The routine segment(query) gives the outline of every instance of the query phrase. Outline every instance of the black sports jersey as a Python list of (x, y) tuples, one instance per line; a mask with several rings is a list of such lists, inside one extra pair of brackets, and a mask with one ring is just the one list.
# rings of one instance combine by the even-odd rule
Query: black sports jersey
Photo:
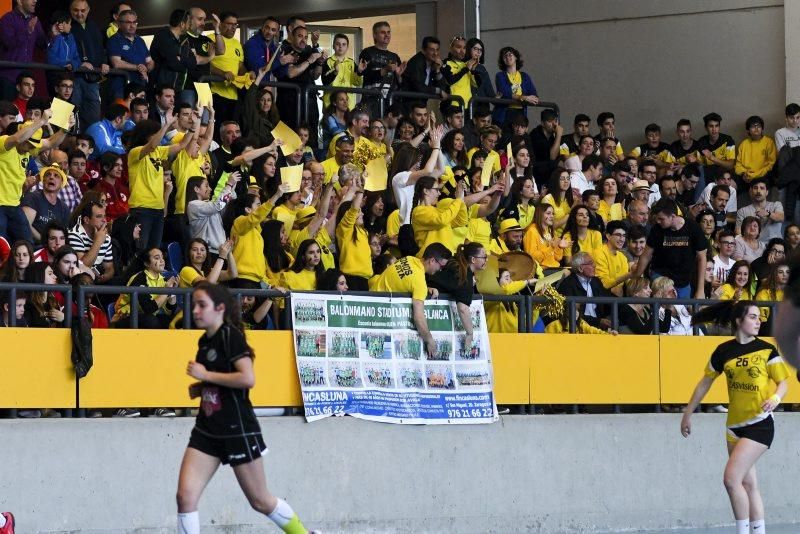
[(672, 157), (668, 143), (660, 142), (656, 148), (654, 148), (647, 143), (639, 145), (632, 150), (630, 154), (632, 156), (643, 160), (648, 159), (659, 159), (666, 162), (671, 162)]
[(702, 163), (708, 166), (714, 163), (710, 160), (702, 155), (702, 151), (708, 149), (717, 159), (724, 160), (735, 160), (736, 156), (735, 150), (736, 145), (733, 139), (728, 134), (720, 134), (716, 142), (711, 143), (708, 135), (701, 137), (698, 142), (698, 149), (702, 156)]
[(687, 164), (686, 156), (693, 154), (697, 157), (699, 156), (700, 145), (697, 140), (693, 139), (689, 148), (690, 149), (684, 149), (679, 139), (669, 145), (669, 151), (676, 161), (682, 164)]
[(382, 76), (380, 70), (391, 64), (400, 65), (401, 61), (400, 57), (395, 53), (388, 50), (383, 50), (374, 46), (370, 46), (363, 49), (359, 57), (359, 62), (363, 60), (367, 63), (367, 67), (363, 74), (363, 87), (396, 87), (397, 83), (397, 78), (393, 72), (388, 72)]
[(791, 301), (794, 306), (800, 307), (800, 248), (797, 248), (790, 256), (789, 262), (790, 272), (789, 278), (786, 287), (785, 286), (784, 298)]
[[(196, 421), (195, 428), (211, 437), (230, 437), (241, 436), (261, 432), (249, 398), (249, 389), (230, 388), (214, 384), (203, 383), (200, 408)], [(205, 333), (200, 339), (196, 361), (204, 365), (208, 371), (226, 373), (235, 372), (234, 362), (242, 358), (251, 356), (242, 332), (224, 323), (215, 334), (209, 338)]]

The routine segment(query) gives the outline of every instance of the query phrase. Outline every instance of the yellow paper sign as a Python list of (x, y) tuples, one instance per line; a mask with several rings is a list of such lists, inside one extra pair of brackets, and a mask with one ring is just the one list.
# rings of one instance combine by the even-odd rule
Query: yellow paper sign
[(507, 145), (506, 149), (507, 161), (507, 166), (511, 164), (513, 162), (513, 158), (512, 145), (510, 141)]
[(49, 124), (56, 126), (65, 130), (69, 130), (69, 119), (74, 109), (74, 105), (58, 98), (54, 98), (51, 104), (52, 117), (49, 121)]
[(212, 94), (208, 83), (193, 82), (198, 96), (198, 102), (201, 107), (210, 107), (212, 102)]
[(388, 177), (388, 172), (384, 157), (381, 157), (370, 160), (365, 167), (365, 190), (373, 192), (376, 191), (383, 191), (387, 189)]
[(299, 165), (284, 167), (280, 169), (282, 184), (287, 184), (290, 186), (289, 193), (295, 192), (300, 190), (300, 189), (304, 164)]
[(490, 152), (484, 161), (481, 174), (481, 182), (483, 187), (486, 187), (490, 185), (493, 172), (493, 168), (497, 159), (497, 157), (494, 152)]
[(287, 156), (302, 147), (303, 143), (298, 135), (282, 121), (280, 121), (271, 132), (272, 136), (276, 139), (280, 139), (283, 143), (281, 149), (284, 156)]

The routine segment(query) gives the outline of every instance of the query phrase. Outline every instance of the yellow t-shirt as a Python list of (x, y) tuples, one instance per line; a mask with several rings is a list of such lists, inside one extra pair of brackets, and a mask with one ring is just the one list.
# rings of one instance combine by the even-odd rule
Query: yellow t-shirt
[(625, 219), (626, 213), (621, 203), (616, 203), (609, 205), (606, 201), (601, 199), (599, 205), (597, 212), (603, 219), (607, 223), (614, 220), (621, 220)]
[(492, 232), (491, 225), (487, 219), (482, 217), (479, 217), (478, 212), (480, 208), (480, 204), (473, 204), (468, 210), (469, 218), (467, 240), (471, 242), (477, 242), (481, 244), (485, 247), (489, 246)]
[(192, 287), (197, 280), (205, 277), (206, 276), (193, 267), (191, 266), (184, 266), (179, 273), (179, 287), (184, 288), (188, 288)]
[[(767, 302), (772, 301), (782, 301), (784, 297), (784, 290), (778, 290), (773, 293), (773, 292), (767, 289), (761, 289), (756, 294), (754, 300), (757, 301)], [(769, 320), (771, 308), (767, 307), (760, 307), (760, 321), (763, 323)]]
[(338, 180), (338, 171), (340, 167), (334, 156), (322, 161), (321, 164), (323, 167), (325, 174), (324, 183), (325, 185), (329, 184), (333, 180)]
[[(566, 198), (557, 205), (552, 194), (547, 194), (542, 198), (541, 203), (544, 204), (550, 204), (554, 210), (554, 222), (567, 216), (568, 218), (571, 208), (566, 199)], [(555, 232), (556, 236), (561, 236), (563, 233), (563, 226), (564, 222), (561, 227), (556, 228)]]
[[(603, 244), (602, 236), (598, 230), (588, 229), (584, 239), (578, 239), (579, 251), (590, 254), (594, 258), (596, 258), (596, 253), (597, 249), (602, 248)], [(572, 255), (571, 248), (564, 249), (564, 256), (570, 259)], [(566, 239), (572, 240), (571, 233), (567, 232), (562, 236)]]
[(466, 208), (463, 202), (459, 200), (444, 199), (436, 206), (419, 205), (413, 209), (411, 219), (415, 240), (420, 249), (417, 256), (421, 257), (428, 245), (435, 242), (441, 243), (454, 253), (457, 247), (457, 240), (452, 228), (463, 226), (468, 223), (468, 216)]
[[(719, 300), (733, 300), (736, 292), (736, 288), (730, 284), (726, 283), (721, 286)], [(752, 298), (749, 288), (742, 288), (739, 299), (737, 300), (751, 300)]]
[(171, 167), (175, 181), (175, 214), (184, 214), (186, 206), (186, 189), (189, 178), (197, 176), (204, 176), (202, 170), (202, 166), (205, 161), (205, 156), (200, 154), (195, 158), (191, 157), (186, 150), (181, 150), (177, 155), (174, 160)]
[(522, 229), (526, 229), (533, 221), (535, 213), (535, 205), (532, 203), (530, 203), (526, 206), (519, 204), (517, 205), (518, 211), (518, 221)]
[(523, 239), (523, 250), (533, 257), (543, 268), (558, 268), (563, 257), (564, 249), (560, 248), (554, 241), (555, 238), (547, 238), (541, 235), (536, 225), (532, 223), (527, 229)]
[[(225, 53), (215, 55), (211, 62), (211, 66), (226, 72), (231, 72), (235, 75), (239, 75), (239, 70), (244, 60), (244, 52), (240, 41), (235, 38), (227, 38), (222, 36), (225, 46)], [(211, 92), (227, 99), (236, 101), (238, 98), (238, 93), (236, 87), (229, 83), (225, 82), (216, 82), (210, 84)], [(213, 34), (208, 37), (215, 42), (217, 36)]]
[(139, 156), (144, 146), (132, 148), (128, 156), (128, 167), (130, 190), (129, 208), (164, 209), (164, 180), (163, 170), (169, 156), (169, 146), (160, 146), (144, 157), (140, 158)]
[[(349, 208), (336, 227), (336, 238), (340, 253), (340, 270), (345, 274), (369, 279), (373, 274), (371, 250), (369, 243), (368, 232), (361, 226), (356, 225), (359, 209)], [(356, 234), (356, 242), (353, 241), (354, 227)]]
[[(314, 239), (320, 247), (321, 253), (321, 262), (325, 270), (335, 268), (335, 259), (330, 247), (332, 240), (324, 224), (319, 229)], [(289, 247), (292, 255), (296, 257), (300, 245), (303, 241), (311, 238), (307, 227), (297, 230), (292, 230), (289, 239)]]
[(282, 272), (280, 275), (280, 285), (291, 290), (306, 291), (312, 291), (317, 289), (316, 272), (312, 270), (302, 269), (298, 274), (290, 269)]
[(623, 276), (629, 272), (629, 264), (627, 258), (623, 253), (618, 251), (614, 255), (607, 245), (598, 247), (595, 251), (594, 258), (596, 266), (596, 275), (601, 281), (603, 285), (606, 289), (610, 289), (614, 281)]
[[(789, 378), (788, 368), (774, 346), (758, 338), (746, 344), (742, 344), (734, 339), (725, 342), (718, 346), (711, 356), (705, 370), (705, 376), (714, 379), (724, 372), (726, 377), (729, 397), (729, 410), (726, 424), (728, 428), (737, 428), (753, 424), (771, 416), (771, 412), (764, 412), (761, 407), (765, 400), (771, 396), (774, 390), (769, 380), (777, 383)], [(735, 437), (729, 430), (728, 435), (729, 441), (736, 441)]]
[(8, 150), (5, 149), (5, 142), (9, 135), (0, 136), (0, 206), (19, 206), (23, 187), (26, 177), (25, 169), (27, 165), (30, 155), (20, 153), (15, 146)]
[(369, 281), (369, 291), (382, 292), (411, 293), (413, 299), (424, 301), (427, 297), (428, 291), (425, 275), (423, 261), (415, 257), (408, 256), (401, 258), (391, 265), (382, 273), (373, 277)]
[[(497, 173), (501, 170), (499, 154), (496, 151), (492, 150), (489, 153), (489, 155), (494, 154), (494, 162), (492, 170), (493, 173)], [(480, 148), (478, 147), (474, 147), (467, 152), (467, 158), (468, 162), (471, 162), (473, 154)]]
[(399, 209), (395, 209), (387, 218), (386, 232), (387, 236), (394, 237), (399, 235), (400, 223), (400, 213)]
[[(522, 85), (522, 76), (520, 71), (515, 71), (517, 72), (511, 73), (505, 72), (511, 86), (512, 91), (512, 95), (517, 96), (523, 96)], [(520, 104), (513, 104), (508, 107), (513, 108), (520, 108), (523, 106)]]
[[(331, 56), (326, 61), (324, 71), (331, 71), (336, 70), (336, 77), (329, 85), (337, 87), (361, 87), (363, 82), (362, 77), (356, 73), (356, 65), (353, 59), (348, 57), (341, 61), (337, 70), (336, 67), (337, 57)], [(352, 93), (348, 93), (348, 100), (349, 102), (348, 109), (353, 110), (356, 104), (356, 95)], [(330, 93), (323, 93), (323, 107), (327, 107), (330, 103)]]

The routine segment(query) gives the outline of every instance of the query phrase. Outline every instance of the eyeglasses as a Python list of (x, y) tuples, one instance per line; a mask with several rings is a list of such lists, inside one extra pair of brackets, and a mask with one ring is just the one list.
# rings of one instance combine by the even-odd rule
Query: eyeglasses
[(484, 256), (486, 255), (482, 256), (472, 256), (476, 259), (484, 259), (484, 260), (488, 258), (488, 256)]
[(732, 246), (736, 243), (733, 241), (720, 241), (720, 245), (731, 246)]

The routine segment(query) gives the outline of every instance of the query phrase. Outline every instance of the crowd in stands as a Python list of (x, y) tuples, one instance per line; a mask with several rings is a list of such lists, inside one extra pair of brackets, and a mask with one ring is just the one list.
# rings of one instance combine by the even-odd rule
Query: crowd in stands
[[(35, 0), (19, 0), (0, 20), (0, 60), (31, 62), (35, 47), (47, 47), (47, 61), (65, 69), (48, 73), (46, 87), (39, 87), (31, 71), (0, 69), (0, 279), (7, 282), (187, 288), (203, 280), (249, 289), (411, 292), (414, 300), (414, 320), (422, 340), (434, 350), (422, 308), (423, 300), (440, 292), (451, 295), (464, 318), (491, 255), (523, 250), (536, 261), (528, 280), (514, 281), (502, 270), (490, 273), (500, 294), (527, 293), (542, 276), (563, 272), (557, 291), (567, 296), (780, 300), (788, 277), (787, 255), (800, 245), (800, 227), (792, 223), (800, 181), (800, 105), (786, 106), (786, 124), (769, 137), (760, 116), (749, 117), (740, 141), (723, 132), (723, 118), (713, 111), (701, 118), (705, 134), (695, 139), (694, 120), (678, 119), (672, 144), (658, 124), (645, 125), (643, 143), (626, 151), (618, 140), (613, 112), (596, 113), (596, 132), (589, 114), (576, 114), (570, 133), (552, 108), (532, 113), (540, 98), (520, 51), (508, 46), (498, 50), (495, 76), (489, 73), (493, 55), (479, 39), (424, 37), (420, 52), (406, 59), (391, 51), (391, 26), (384, 21), (373, 25), (373, 43), (351, 59), (349, 38), (339, 33), (326, 51), (300, 16), (282, 22), (270, 16), (244, 44), (234, 37), (239, 21), (232, 11), (209, 15), (200, 8), (176, 9), (148, 47), (137, 33), (136, 6), (118, 2), (105, 31), (95, 22), (87, 0), (73, 0), (68, 12), (56, 12), (45, 26), (34, 15)], [(691, 335), (690, 312), (683, 305), (661, 305), (655, 322), (651, 305), (626, 304), (619, 307), (620, 332)], [(19, 326), (65, 326), (62, 293), (18, 291), (15, 304), (2, 295), (2, 326), (13, 313)], [(338, 91), (321, 94), (322, 115), (313, 101), (305, 117), (297, 117), (297, 92), (262, 84), (271, 80), (308, 87), (314, 84), (421, 92), (426, 98), (395, 99), (382, 115), (379, 97)], [(175, 296), (140, 294), (138, 328), (180, 328), (183, 322)], [(96, 295), (87, 311), (94, 327), (130, 327), (131, 295)], [(252, 328), (280, 327), (284, 299), (244, 298), (245, 322)], [(587, 304), (578, 308), (579, 331), (602, 333), (612, 330), (609, 305)], [(486, 302), (490, 332), (517, 331), (517, 304)], [(52, 97), (76, 105), (66, 129), (52, 125)], [(296, 132), (303, 145), (284, 155), (285, 140), (272, 135), (279, 122)], [(365, 169), (376, 158), (387, 166), (387, 185), (375, 187)], [(565, 331), (564, 313), (535, 314), (551, 332)], [(211, 75), (212, 101), (201, 104), (194, 84)], [(474, 96), (502, 97), (519, 103), (505, 104), (467, 106)], [(283, 173), (301, 164), (300, 189), (293, 188)], [(762, 330), (769, 332), (770, 308), (764, 307)]]

